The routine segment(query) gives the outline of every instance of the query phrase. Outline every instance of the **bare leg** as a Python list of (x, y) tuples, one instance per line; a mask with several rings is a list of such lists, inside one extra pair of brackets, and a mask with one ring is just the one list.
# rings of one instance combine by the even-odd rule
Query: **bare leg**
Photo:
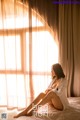
[[(52, 92), (50, 92), (46, 95), (44, 97), (42, 100), (43, 101), (41, 101), (36, 105), (43, 105), (51, 101), (54, 107), (55, 108), (59, 110), (63, 110), (63, 105), (60, 99), (56, 94), (56, 92), (55, 94), (52, 90)], [(28, 114), (30, 115), (31, 114), (33, 109), (31, 111), (30, 110)]]
[[(39, 104), (38, 103), (42, 98), (43, 100), (43, 97), (47, 94), (43, 93), (40, 93), (36, 98), (25, 110), (18, 114), (19, 115), (14, 116), (14, 118), (17, 118), (21, 116), (26, 116), (28, 111), (34, 109), (31, 107), (35, 107), (33, 105)], [(31, 116), (31, 113), (30, 114)]]
[(49, 102), (50, 101), (52, 101), (53, 106), (57, 109), (59, 110), (63, 110), (63, 105), (59, 97), (60, 96), (57, 96), (55, 92), (52, 91), (48, 93), (38, 105), (43, 105)]

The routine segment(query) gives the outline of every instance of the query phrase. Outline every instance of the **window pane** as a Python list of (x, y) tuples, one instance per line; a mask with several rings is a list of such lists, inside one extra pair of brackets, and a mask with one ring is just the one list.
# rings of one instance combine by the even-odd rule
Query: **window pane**
[(6, 92), (7, 88), (6, 87), (6, 82), (5, 75), (0, 74), (0, 105), (6, 105), (7, 103), (6, 96), (7, 98)]
[(57, 62), (58, 62), (58, 48), (55, 42), (54, 41), (54, 40), (51, 35), (48, 31), (43, 31), (41, 32), (33, 32), (32, 35), (32, 70), (35, 71), (39, 71), (44, 72), (42, 71), (50, 72), (51, 70), (51, 65)]
[(0, 69), (3, 70), (7, 69), (8, 70), (12, 70), (21, 69), (21, 50), (20, 41), (20, 37), (18, 36), (14, 37), (16, 36), (3, 36), (5, 37), (0, 36)]
[[(28, 12), (29, 8), (28, 9), (27, 4), (25, 8), (24, 4), (19, 4), (21, 3), (16, 4), (16, 8), (14, 5), (15, 5), (14, 2), (9, 3), (5, 1), (3, 12), (3, 15), (1, 9), (0, 10), (0, 14), (1, 12), (0, 16), (1, 14), (0, 19), (0, 29), (8, 29), (23, 28), (28, 28), (29, 26), (29, 10)], [(40, 20), (41, 18), (33, 9), (32, 11), (32, 15), (33, 13), (32, 20), (32, 27), (39, 26), (43, 26), (43, 24)], [(12, 10), (9, 10), (10, 9)]]
[(42, 22), (37, 18), (39, 17), (33, 16), (32, 17), (32, 27), (41, 26), (43, 26)]
[[(16, 1), (16, 5), (14, 2), (14, 0), (12, 2), (12, 0), (8, 2), (7, 0), (4, 0), (3, 12), (2, 13), (2, 9), (0, 9), (0, 14), (1, 12), (0, 17), (0, 29), (9, 29), (22, 28), (29, 27), (29, 20), (28, 15), (29, 17), (28, 12), (28, 8), (26, 7), (24, 7), (24, 5), (19, 3), (18, 5)], [(1, 3), (0, 1), (0, 8), (2, 8)]]
[(33, 75), (33, 85), (35, 93), (34, 95), (35, 97), (40, 93), (45, 91), (49, 85), (51, 81), (51, 76), (46, 76), (48, 75), (43, 76), (39, 75)]
[(29, 33), (27, 31), (26, 36), (26, 71), (29, 71), (29, 63), (30, 65), (29, 60)]
[[(16, 74), (11, 75), (7, 74), (6, 78), (7, 82), (7, 90), (9, 98), (8, 96), (8, 98), (9, 106), (7, 107), (15, 106), (13, 107), (17, 106), (15, 105), (19, 106), (19, 108), (25, 107), (26, 106), (25, 103), (26, 102), (25, 95), (25, 86), (24, 88), (25, 84), (24, 79), (24, 75), (14, 75)], [(18, 96), (18, 100), (17, 98)], [(18, 101), (18, 105), (17, 104)]]

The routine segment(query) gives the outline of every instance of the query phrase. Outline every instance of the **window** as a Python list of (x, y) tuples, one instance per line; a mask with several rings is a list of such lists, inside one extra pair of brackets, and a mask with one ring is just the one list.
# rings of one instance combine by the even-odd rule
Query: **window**
[(15, 39), (15, 36), (0, 36), (0, 70), (17, 70), (15, 69), (21, 70), (21, 49), (20, 36), (17, 35)]
[[(51, 33), (51, 29), (49, 27), (39, 15), (33, 10), (31, 11), (32, 13), (31, 20), (32, 27), (30, 32), (29, 21), (29, 10), (28, 5), (22, 5), (24, 4), (18, 2), (14, 5), (14, 0), (11, 2), (11, 0), (10, 1), (10, 2), (4, 1), (4, 5), (2, 13), (0, 8), (0, 12), (1, 13), (0, 20), (0, 68), (0, 91), (4, 91), (2, 92), (4, 93), (0, 92), (0, 96), (1, 100), (0, 101), (0, 105), (8, 106), (8, 108), (16, 107), (21, 108), (23, 108), (30, 103), (30, 101), (31, 97), (35, 97), (40, 92), (44, 90), (48, 85), (51, 79), (50, 78), (51, 65), (54, 63), (58, 62), (58, 47), (56, 43), (55, 42), (54, 38)], [(34, 92), (34, 96), (32, 95), (33, 93), (31, 92)], [(26, 100), (27, 97), (27, 102)]]

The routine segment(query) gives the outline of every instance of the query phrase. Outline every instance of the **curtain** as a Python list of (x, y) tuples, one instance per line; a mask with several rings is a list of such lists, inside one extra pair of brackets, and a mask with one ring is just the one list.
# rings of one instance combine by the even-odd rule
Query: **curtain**
[[(32, 8), (36, 10), (44, 19), (45, 21), (50, 27), (54, 32), (53, 32), (55, 40), (56, 40), (56, 41), (58, 45), (58, 35), (57, 37), (58, 29), (58, 13), (59, 15), (58, 10), (59, 8), (57, 4), (54, 3), (54, 0), (46, 0), (48, 1), (44, 0), (45, 1), (41, 0), (32, 0), (30, 3), (30, 0), (28, 0), (30, 4), (31, 4)], [(24, 0), (26, 1), (28, 1), (26, 0)]]
[[(38, 9), (37, 1), (34, 1), (34, 5), (32, 2), (28, 1), (22, 1), (22, 2), (15, 0), (1, 0), (0, 3), (0, 106), (4, 107), (2, 106), (9, 108), (7, 109), (12, 109), (16, 108), (18, 109), (22, 109), (29, 105), (38, 94), (46, 89), (51, 80), (50, 72), (51, 70), (51, 65), (57, 62), (58, 62), (58, 46), (56, 42), (55, 42), (57, 39), (56, 34), (56, 30), (51, 29), (49, 25), (48, 19), (46, 13), (46, 4), (42, 3), (45, 6), (40, 6), (40, 9)], [(43, 14), (40, 12), (43, 7)]]
[(59, 7), (59, 58), (60, 62), (62, 65), (65, 71), (68, 82), (68, 96), (80, 96), (80, 57), (79, 53), (80, 49), (80, 6), (77, 4), (60, 4)]

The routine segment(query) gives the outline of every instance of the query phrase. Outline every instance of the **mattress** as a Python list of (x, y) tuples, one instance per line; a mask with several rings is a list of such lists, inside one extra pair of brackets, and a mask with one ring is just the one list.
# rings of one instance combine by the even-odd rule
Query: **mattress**
[(30, 116), (22, 116), (16, 119), (13, 120), (80, 120), (80, 97), (70, 97), (69, 99), (68, 97), (69, 103), (69, 107), (66, 109), (62, 111), (57, 110), (53, 108), (50, 106), (48, 106), (48, 111), (45, 109), (43, 109), (47, 107), (43, 106), (43, 108), (37, 112), (32, 116), (28, 117)]

